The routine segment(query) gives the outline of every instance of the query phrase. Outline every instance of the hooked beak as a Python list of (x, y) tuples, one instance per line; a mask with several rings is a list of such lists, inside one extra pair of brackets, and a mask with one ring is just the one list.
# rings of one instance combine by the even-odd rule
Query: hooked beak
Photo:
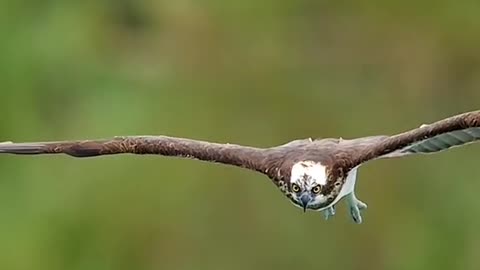
[(302, 207), (303, 207), (304, 212), (306, 212), (306, 211), (308, 204), (312, 199), (312, 197), (308, 194), (302, 194), (300, 198), (300, 202)]

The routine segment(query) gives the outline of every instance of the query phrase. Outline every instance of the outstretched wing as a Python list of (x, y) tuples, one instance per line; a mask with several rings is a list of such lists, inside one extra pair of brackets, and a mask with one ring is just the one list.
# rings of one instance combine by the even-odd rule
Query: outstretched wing
[(360, 147), (362, 151), (355, 151), (356, 140), (351, 140), (350, 144), (352, 151), (348, 151), (351, 155), (351, 167), (357, 166), (364, 162), (374, 159), (383, 158), (398, 157), (413, 154), (426, 154), (438, 152), (454, 147), (480, 141), (480, 111), (474, 111), (455, 116), (427, 125), (423, 125), (419, 128), (415, 129), (393, 136), (379, 136), (373, 137)]
[(148, 154), (180, 157), (220, 163), (237, 166), (257, 171), (264, 172), (265, 161), (268, 155), (266, 149), (255, 148), (231, 144), (222, 144), (179, 138), (163, 136), (130, 136), (126, 137), (115, 137), (114, 139), (102, 140), (70, 141), (35, 143), (14, 143), (10, 142), (0, 143), (0, 154), (4, 153), (28, 155), (43, 154), (66, 154), (75, 157), (88, 157), (128, 153), (131, 154)]

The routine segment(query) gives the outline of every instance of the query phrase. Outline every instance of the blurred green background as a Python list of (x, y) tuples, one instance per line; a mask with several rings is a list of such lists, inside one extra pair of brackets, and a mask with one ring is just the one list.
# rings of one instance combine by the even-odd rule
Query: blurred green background
[[(108, 0), (100, 1), (12, 1), (0, 1), (0, 140), (26, 141), (101, 138), (118, 135), (159, 134), (267, 147), (304, 137), (352, 137), (399, 132), (458, 113), (480, 108), (480, 7), (476, 1), (296, 1), (187, 1)], [(0, 269), (89, 269), (209, 269), (480, 269), (480, 259), (479, 144), (434, 155), (372, 162), (362, 168), (356, 192), (369, 206), (361, 226), (353, 224), (341, 203), (334, 220), (324, 221), (320, 213), (299, 211), (264, 176), (241, 169), (186, 160), (146, 156), (117, 156), (80, 160), (62, 156), (34, 157), (0, 156)]]

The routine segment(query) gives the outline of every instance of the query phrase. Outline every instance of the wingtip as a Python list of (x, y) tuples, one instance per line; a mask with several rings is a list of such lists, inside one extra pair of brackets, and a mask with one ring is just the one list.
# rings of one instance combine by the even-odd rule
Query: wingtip
[(44, 153), (43, 144), (31, 143), (15, 143), (8, 141), (6, 142), (0, 142), (0, 153), (22, 154), (39, 154)]
[[(5, 142), (0, 142), (0, 146), (5, 145), (9, 145), (13, 143), (14, 142), (8, 141), (3, 141)], [(1, 149), (0, 148), (0, 153), (4, 153), (5, 151)]]

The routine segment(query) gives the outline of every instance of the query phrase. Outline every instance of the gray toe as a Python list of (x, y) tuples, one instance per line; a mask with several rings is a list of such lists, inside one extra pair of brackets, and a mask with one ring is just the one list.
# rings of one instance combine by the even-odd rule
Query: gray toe
[(350, 209), (350, 213), (352, 218), (355, 223), (360, 224), (361, 224), (363, 220), (361, 215), (360, 210), (358, 207), (351, 207)]
[(328, 208), (323, 211), (325, 219), (328, 220), (329, 218), (334, 216), (335, 215), (335, 211), (334, 207), (330, 207)]

